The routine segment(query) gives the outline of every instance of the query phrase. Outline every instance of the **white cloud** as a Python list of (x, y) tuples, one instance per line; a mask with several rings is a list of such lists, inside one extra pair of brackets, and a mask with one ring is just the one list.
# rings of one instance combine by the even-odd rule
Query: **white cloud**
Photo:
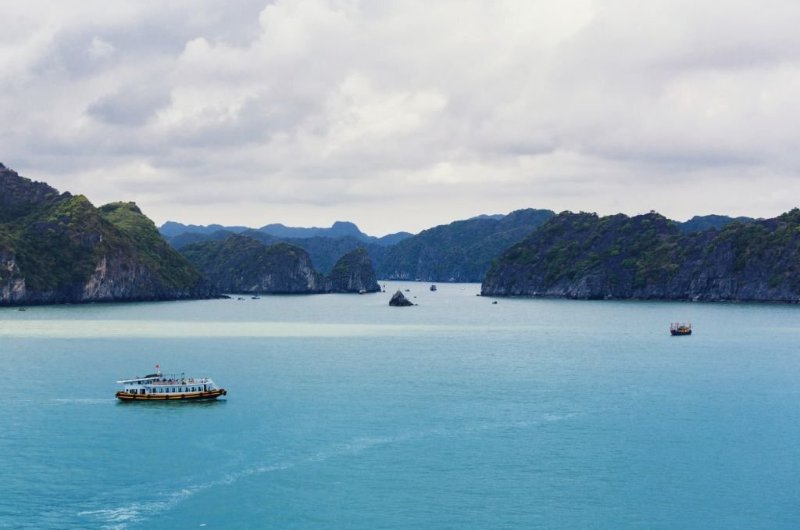
[(137, 200), (156, 219), (262, 225), (274, 221), (318, 225), (349, 218), (373, 232), (420, 228), (465, 216), (526, 206), (635, 213), (653, 208), (675, 217), (712, 212), (771, 216), (794, 205), (789, 193), (766, 194), (760, 182), (785, 190), (798, 190), (800, 153), (796, 148), (800, 111), (794, 103), (800, 75), (800, 4), (776, 0), (765, 6), (737, 0), (726, 3), (668, 0), (641, 3), (632, 0), (502, 1), (455, 0), (388, 2), (347, 0), (241, 0), (235, 3), (179, 0), (164, 7), (128, 0), (111, 3), (68, 0), (55, 4), (34, 0), (9, 6), (4, 16), (13, 23), (0, 39), (0, 118), (6, 126), (0, 134), (6, 165), (62, 188), (88, 194), (94, 201)]
[(99, 37), (94, 37), (88, 47), (87, 52), (89, 58), (96, 61), (110, 58), (117, 49), (111, 43)]

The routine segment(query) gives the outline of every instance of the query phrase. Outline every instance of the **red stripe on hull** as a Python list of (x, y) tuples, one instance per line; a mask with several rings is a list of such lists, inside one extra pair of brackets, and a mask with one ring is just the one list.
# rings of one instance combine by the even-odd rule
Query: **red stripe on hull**
[(133, 394), (122, 391), (116, 392), (116, 398), (122, 401), (185, 401), (208, 400), (215, 399), (228, 393), (225, 389), (211, 391), (194, 393), (180, 394)]

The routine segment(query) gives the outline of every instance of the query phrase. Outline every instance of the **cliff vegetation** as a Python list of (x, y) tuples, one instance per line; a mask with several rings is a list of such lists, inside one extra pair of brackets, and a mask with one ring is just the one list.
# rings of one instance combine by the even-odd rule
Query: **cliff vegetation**
[(727, 222), (723, 228), (686, 233), (677, 224), (656, 213), (630, 217), (623, 215), (599, 217), (595, 214), (564, 212), (553, 218), (523, 241), (509, 248), (492, 267), (482, 285), (482, 294), (498, 296), (547, 296), (592, 299), (651, 299), (729, 301), (769, 301), (800, 302), (800, 210), (796, 209), (774, 219)]
[(159, 300), (206, 297), (212, 294), (199, 272), (161, 238), (154, 224), (132, 203), (115, 203), (96, 209), (85, 196), (61, 193), (44, 183), (31, 181), (0, 165), (0, 305), (133, 300)]

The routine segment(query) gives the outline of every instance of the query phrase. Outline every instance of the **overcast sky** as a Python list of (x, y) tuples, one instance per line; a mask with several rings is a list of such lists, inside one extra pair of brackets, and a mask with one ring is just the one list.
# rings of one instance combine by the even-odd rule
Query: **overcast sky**
[(374, 236), (401, 230), (412, 231), (484, 213), (503, 213), (525, 207), (635, 214), (654, 209), (676, 220), (707, 213), (772, 217), (800, 203), (800, 1), (629, 0), (487, 1), (225, 0), (52, 0), (0, 1), (3, 25), (0, 37), (0, 161), (28, 177), (89, 197), (95, 204), (132, 199), (159, 224), (167, 220), (259, 226), (276, 221), (295, 226), (327, 225), (349, 219)]

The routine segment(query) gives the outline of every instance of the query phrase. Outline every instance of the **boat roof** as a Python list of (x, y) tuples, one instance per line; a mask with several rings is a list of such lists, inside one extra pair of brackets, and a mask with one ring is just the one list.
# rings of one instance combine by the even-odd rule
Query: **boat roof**
[(120, 384), (127, 383), (133, 383), (151, 379), (154, 379), (161, 378), (161, 375), (151, 375), (153, 374), (142, 377), (138, 377), (130, 379), (124, 380), (119, 380), (116, 382)]
[(206, 377), (191, 377), (184, 374), (168, 374), (156, 373), (154, 374), (149, 374), (145, 376), (122, 380), (118, 380), (116, 384), (125, 384), (138, 383), (158, 379), (162, 379), (174, 381), (194, 380), (195, 381), (210, 381), (210, 379)]

